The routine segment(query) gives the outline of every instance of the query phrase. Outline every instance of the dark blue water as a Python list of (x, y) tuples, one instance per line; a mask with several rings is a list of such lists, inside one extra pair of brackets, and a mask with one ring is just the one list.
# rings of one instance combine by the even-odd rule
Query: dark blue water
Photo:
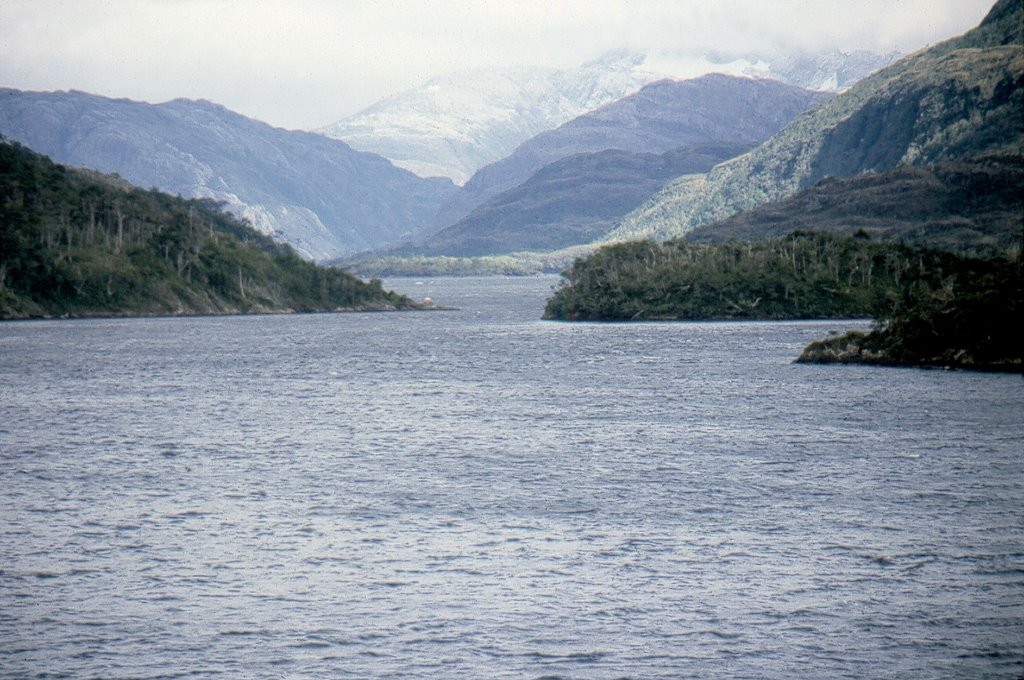
[(1024, 381), (1018, 376), (878, 368), (792, 365), (802, 346), (842, 323), (570, 324), (537, 321), (553, 278), (396, 281), (401, 289), (461, 308), (456, 312), (6, 323), (0, 325), (0, 668), (2, 676), (147, 677), (201, 676), (308, 677), (1004, 677), (1024, 675)]

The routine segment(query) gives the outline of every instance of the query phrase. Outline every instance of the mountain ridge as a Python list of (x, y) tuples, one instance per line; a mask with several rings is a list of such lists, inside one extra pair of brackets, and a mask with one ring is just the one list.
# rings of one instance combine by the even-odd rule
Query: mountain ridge
[(697, 243), (717, 243), (781, 237), (795, 230), (903, 241), (915, 245), (952, 250), (1007, 250), (1020, 243), (1024, 206), (1024, 159), (1018, 156), (987, 156), (920, 166), (900, 166), (884, 173), (864, 173), (849, 177), (825, 177), (813, 186), (784, 199), (743, 211), (721, 221), (696, 228), (685, 235), (685, 241)]
[[(704, 173), (721, 161), (748, 151), (752, 143), (708, 143), (684, 146), (662, 153), (636, 153), (614, 149), (572, 155), (545, 165), (524, 182), (489, 199), (460, 221), (405, 251), (417, 255), (444, 255), (460, 257), (503, 254), (522, 251), (551, 251), (589, 242), (606, 232), (623, 216), (658, 190), (666, 181), (683, 173)], [(397, 255), (404, 251), (400, 249), (391, 253)]]
[(437, 232), (460, 221), (489, 199), (520, 184), (546, 165), (571, 155), (614, 149), (636, 153), (663, 153), (684, 145), (727, 141), (756, 143), (766, 139), (807, 108), (827, 99), (828, 95), (770, 80), (713, 74), (683, 81), (661, 80), (644, 86), (640, 91), (570, 120), (554, 130), (548, 130), (522, 143), (508, 156), (479, 170), (465, 185), (449, 196), (435, 217), (432, 231)]
[(422, 228), (431, 219), (444, 196), (455, 188), (448, 180), (424, 180), (378, 156), (353, 150), (341, 141), (304, 131), (288, 131), (248, 118), (210, 101), (179, 98), (158, 105), (79, 92), (27, 92), (0, 88), (0, 133), (65, 164), (117, 173), (139, 186), (151, 186), (188, 197), (211, 198), (226, 202), (237, 215), (249, 219), (259, 230), (289, 243), (311, 258), (322, 259), (382, 245)]
[(721, 164), (702, 178), (679, 178), (622, 221), (602, 242), (643, 238), (671, 238), (773, 200), (780, 200), (808, 187), (826, 175), (868, 171), (885, 172), (901, 164), (920, 165), (986, 153), (1020, 153), (1024, 139), (1022, 83), (1024, 79), (1024, 53), (1021, 49), (1023, 16), (1020, 0), (1000, 0), (977, 29), (899, 60), (795, 120), (759, 148), (742, 157)]

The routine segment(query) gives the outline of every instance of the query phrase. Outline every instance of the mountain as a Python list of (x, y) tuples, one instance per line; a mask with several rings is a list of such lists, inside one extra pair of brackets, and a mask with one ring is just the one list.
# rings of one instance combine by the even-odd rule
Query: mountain
[(204, 197), (226, 202), (234, 213), (250, 220), (257, 229), (289, 243), (306, 256), (321, 259), (379, 246), (426, 226), (453, 185), (447, 179), (424, 180), (378, 156), (356, 151), (339, 141), (308, 132), (286, 131), (245, 117), (210, 102), (180, 99), (156, 105), (122, 99), (110, 99), (80, 92), (27, 92), (0, 88), (0, 134), (45, 154), (58, 162), (118, 174), (137, 185), (156, 188), (187, 197)]
[(739, 213), (720, 222), (699, 227), (687, 234), (685, 240), (700, 243), (719, 243), (732, 240), (743, 241), (766, 237), (780, 237), (795, 230), (851, 235), (857, 234), (952, 250), (984, 248), (1003, 250), (1020, 243), (1024, 211), (1024, 159), (1020, 156), (992, 156), (968, 161), (949, 161), (923, 166), (901, 166), (884, 173), (866, 173), (850, 177), (826, 177), (813, 187), (788, 198)]
[(606, 233), (617, 221), (660, 189), (665, 182), (681, 174), (706, 172), (722, 161), (748, 151), (752, 144), (722, 142), (685, 146), (661, 154), (628, 152), (615, 149), (573, 155), (546, 165), (521, 184), (491, 198), (458, 223), (438, 233), (410, 251), (422, 255), (442, 254), (463, 257), (526, 251), (546, 252), (592, 241)]
[(816, 54), (786, 51), (774, 56), (752, 55), (733, 57), (685, 53), (610, 52), (575, 69), (516, 68), (471, 70), (437, 77), (417, 88), (396, 94), (320, 130), (323, 134), (342, 139), (357, 149), (377, 153), (422, 176), (447, 176), (462, 185), (479, 169), (508, 155), (523, 141), (599, 107), (633, 93), (645, 85), (664, 79), (690, 79), (710, 72), (773, 78), (804, 87), (834, 90), (845, 88), (860, 78), (891, 62), (895, 55), (876, 55), (868, 52), (844, 53), (835, 50)]
[(119, 177), (63, 167), (17, 143), (0, 141), (0, 284), (0, 318), (212, 314), (301, 311), (376, 310), (420, 307), (406, 297), (382, 290), (379, 281), (363, 282), (348, 274), (303, 260), (289, 246), (278, 244), (223, 211), (211, 199), (186, 199), (131, 186)]
[(811, 187), (826, 176), (850, 176), (868, 172), (885, 173), (901, 165), (920, 166), (990, 154), (1020, 156), (1024, 147), (1024, 52), (1021, 48), (1024, 13), (1020, 0), (999, 0), (979, 27), (965, 35), (906, 57), (801, 116), (753, 152), (718, 166), (703, 178), (681, 177), (627, 217), (605, 240), (673, 237), (774, 200), (780, 200)]
[(522, 141), (572, 118), (637, 90), (657, 77), (640, 69), (641, 56), (627, 53), (612, 53), (572, 71), (540, 68), (480, 69), (436, 77), (418, 88), (391, 96), (356, 114), (320, 130), (323, 134), (343, 140), (355, 148), (377, 153), (422, 176), (448, 176), (458, 183), (466, 181), (477, 169), (508, 154)]
[(826, 99), (830, 96), (774, 81), (713, 74), (685, 81), (660, 81), (646, 86), (636, 93), (611, 103), (525, 141), (507, 157), (480, 170), (444, 204), (435, 219), (435, 229), (455, 224), (491, 197), (518, 185), (546, 165), (571, 155), (614, 149), (637, 153), (663, 153), (684, 145), (723, 141), (753, 143), (765, 140), (806, 109)]

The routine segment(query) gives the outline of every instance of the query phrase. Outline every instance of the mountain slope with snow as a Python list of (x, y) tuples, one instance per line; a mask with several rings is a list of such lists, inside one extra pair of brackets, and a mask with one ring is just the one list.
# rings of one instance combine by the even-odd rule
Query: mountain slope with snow
[(573, 155), (613, 149), (635, 153), (662, 153), (686, 145), (720, 142), (760, 143), (773, 135), (802, 112), (828, 98), (828, 94), (787, 85), (777, 81), (712, 74), (684, 81), (660, 81), (647, 85), (638, 92), (574, 119), (553, 130), (546, 131), (522, 143), (508, 156), (481, 169), (448, 199), (435, 218), (435, 229), (440, 230), (455, 224), (491, 198), (520, 184), (546, 165)]
[(704, 55), (611, 52), (576, 69), (561, 70), (540, 68), (482, 69), (436, 77), (420, 87), (388, 97), (366, 109), (320, 130), (323, 134), (343, 140), (356, 149), (377, 153), (422, 176), (448, 176), (460, 185), (482, 167), (505, 157), (525, 140), (611, 102), (631, 94), (660, 79), (692, 79), (712, 72), (778, 79), (797, 86), (815, 89), (839, 90), (892, 61), (896, 55), (877, 55), (865, 52), (849, 54), (833, 51), (819, 54), (789, 53), (770, 58), (754, 55), (727, 58)]
[(436, 77), (417, 89), (394, 95), (355, 115), (322, 129), (320, 133), (346, 141), (354, 148), (383, 155), (398, 165), (424, 176), (447, 176), (462, 184), (479, 168), (508, 154), (522, 141), (588, 111), (636, 91), (657, 77), (641, 69), (639, 55), (617, 54), (587, 64), (572, 72), (540, 68), (477, 70)]

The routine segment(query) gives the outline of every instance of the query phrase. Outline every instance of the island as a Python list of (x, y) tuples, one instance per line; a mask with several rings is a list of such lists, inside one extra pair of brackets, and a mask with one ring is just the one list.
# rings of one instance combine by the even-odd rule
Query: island
[(676, 241), (636, 241), (607, 246), (573, 264), (546, 305), (544, 318), (573, 321), (717, 320), (875, 319), (871, 333), (853, 332), (815, 342), (797, 359), (801, 362), (931, 366), (1020, 372), (1022, 366), (1024, 315), (1020, 248), (981, 248), (960, 252), (875, 238), (863, 232), (851, 236), (799, 231), (780, 237), (710, 244)]

